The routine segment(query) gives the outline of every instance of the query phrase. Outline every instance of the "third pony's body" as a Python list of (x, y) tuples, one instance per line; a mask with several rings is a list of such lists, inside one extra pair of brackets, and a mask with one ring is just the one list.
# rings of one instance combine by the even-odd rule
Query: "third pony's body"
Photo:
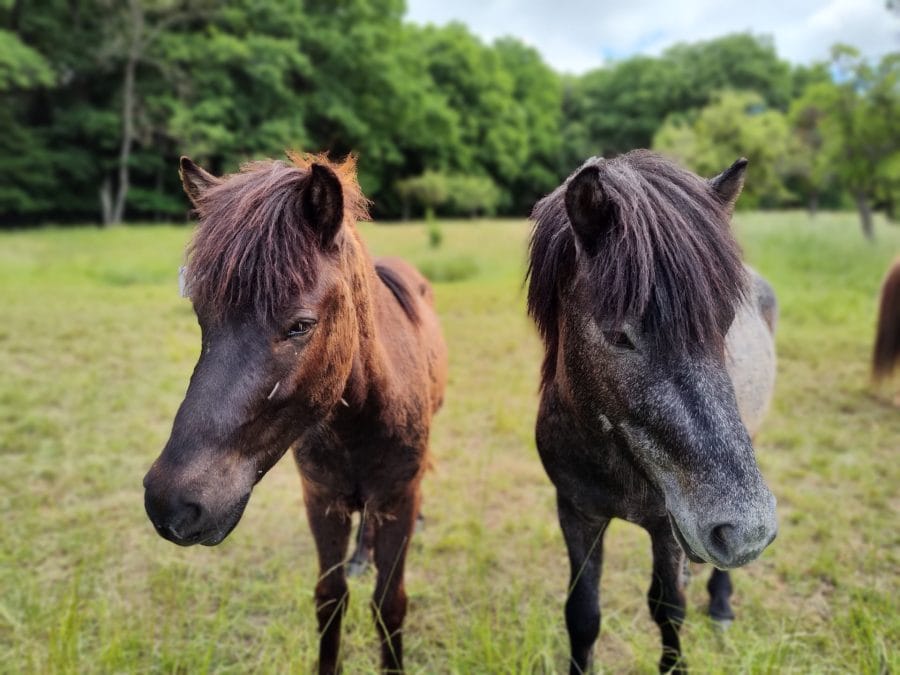
[(900, 361), (900, 256), (893, 261), (886, 275), (882, 287), (872, 364), (873, 375), (877, 379), (885, 378), (892, 374)]
[[(653, 579), (647, 599), (663, 637), (662, 671), (682, 668), (678, 631), (684, 615), (683, 579), (684, 556), (728, 570), (753, 560), (776, 535), (774, 500), (757, 469), (750, 437), (764, 414), (773, 386), (775, 302), (769, 285), (743, 265), (727, 221), (743, 182), (744, 160), (708, 182), (651, 153), (639, 151), (612, 160), (592, 159), (535, 208), (529, 272), (529, 310), (543, 337), (546, 349), (536, 434), (540, 457), (557, 491), (558, 514), (570, 559), (570, 592), (565, 611), (572, 652), (571, 673), (587, 671), (601, 619), (598, 592), (604, 530), (612, 518), (622, 518), (646, 528), (653, 542)], [(720, 619), (730, 619), (728, 574), (717, 570), (710, 582), (711, 614)]]

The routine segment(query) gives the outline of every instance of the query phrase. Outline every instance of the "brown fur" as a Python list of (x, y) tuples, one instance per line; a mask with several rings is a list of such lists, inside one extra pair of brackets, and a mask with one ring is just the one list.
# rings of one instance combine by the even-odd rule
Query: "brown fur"
[[(300, 471), (308, 519), (317, 547), (321, 574), (315, 593), (321, 636), (318, 671), (331, 674), (339, 669), (340, 624), (348, 596), (344, 565), (350, 533), (350, 514), (360, 510), (371, 535), (377, 577), (372, 605), (382, 643), (382, 667), (392, 670), (402, 669), (402, 624), (407, 608), (402, 576), (406, 552), (419, 509), (421, 479), (428, 466), (428, 440), (432, 416), (442, 404), (448, 363), (429, 283), (410, 265), (396, 258), (372, 261), (356, 228), (356, 221), (367, 217), (367, 202), (356, 181), (353, 158), (335, 164), (322, 155), (289, 154), (292, 164), (272, 160), (245, 164), (239, 173), (217, 179), (183, 158), (181, 178), (201, 220), (188, 251), (188, 289), (203, 331), (203, 350), (166, 447), (145, 478), (147, 512), (162, 536), (181, 544), (217, 544), (237, 524), (253, 485), (291, 446)], [(313, 315), (313, 328), (298, 334), (293, 327)]]
[(875, 343), (873, 350), (872, 367), (873, 377), (877, 380), (883, 379), (892, 374), (900, 361), (900, 256), (891, 265), (883, 283), (881, 293)]
[(297, 195), (302, 190), (311, 166), (317, 164), (331, 170), (340, 182), (343, 190), (345, 225), (368, 219), (368, 201), (364, 196), (356, 179), (356, 161), (352, 155), (342, 162), (333, 162), (322, 154), (315, 155), (289, 152), (290, 163), (269, 160), (250, 162), (242, 165), (240, 172), (217, 179), (205, 190), (191, 195), (200, 223), (188, 248), (188, 288), (192, 298), (220, 315), (229, 307), (249, 305), (261, 315), (268, 316), (314, 284), (317, 267), (311, 256), (317, 251), (313, 241), (317, 235), (311, 223), (304, 222), (297, 204)]

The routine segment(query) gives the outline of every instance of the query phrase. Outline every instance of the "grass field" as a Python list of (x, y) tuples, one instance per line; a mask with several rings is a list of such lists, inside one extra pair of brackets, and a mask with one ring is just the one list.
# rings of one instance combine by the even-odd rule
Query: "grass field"
[[(0, 235), (0, 514), (0, 671), (12, 673), (201, 672), (310, 672), (317, 642), (312, 596), (317, 571), (294, 465), (287, 456), (258, 486), (240, 525), (221, 547), (180, 549), (157, 537), (144, 513), (141, 478), (166, 439), (198, 351), (198, 331), (189, 302), (178, 297), (176, 279), (187, 227), (131, 227), (119, 229), (53, 229)], [(822, 214), (815, 222), (798, 213), (746, 214), (738, 217), (738, 231), (749, 260), (771, 280), (781, 299), (777, 396), (758, 444), (758, 459), (779, 501), (780, 537), (759, 561), (734, 574), (737, 622), (723, 635), (705, 617), (707, 570), (696, 569), (683, 636), (687, 658), (696, 673), (883, 673), (900, 671), (900, 527), (900, 412), (890, 401), (900, 384), (877, 393), (867, 383), (867, 368), (878, 286), (890, 259), (900, 250), (900, 229), (879, 225), (877, 245), (864, 243), (853, 214)], [(425, 482), (426, 528), (415, 538), (408, 565), (407, 664), (412, 673), (554, 673), (567, 668), (567, 644), (562, 615), (567, 579), (564, 548), (556, 521), (553, 492), (538, 460), (532, 436), (541, 348), (526, 316), (521, 282), (528, 227), (524, 222), (444, 223), (442, 248), (432, 252), (424, 225), (361, 228), (373, 252), (405, 255), (439, 278), (470, 277), (435, 284), (439, 308), (451, 351), (450, 387), (432, 436), (437, 467)], [(655, 672), (660, 642), (644, 602), (650, 571), (649, 538), (634, 526), (615, 522), (606, 538), (602, 633), (595, 653), (604, 672)], [(377, 643), (368, 608), (372, 576), (351, 582), (351, 607), (343, 632), (347, 673), (376, 671)]]

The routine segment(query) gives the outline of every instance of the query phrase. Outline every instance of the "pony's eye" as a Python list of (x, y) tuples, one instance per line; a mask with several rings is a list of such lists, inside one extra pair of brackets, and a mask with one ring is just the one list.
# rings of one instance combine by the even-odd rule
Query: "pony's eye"
[(299, 320), (294, 323), (288, 328), (287, 335), (288, 338), (294, 338), (304, 336), (311, 332), (316, 323), (314, 320)]
[(605, 340), (611, 345), (620, 349), (635, 350), (635, 346), (625, 332), (621, 331), (604, 331), (603, 334)]

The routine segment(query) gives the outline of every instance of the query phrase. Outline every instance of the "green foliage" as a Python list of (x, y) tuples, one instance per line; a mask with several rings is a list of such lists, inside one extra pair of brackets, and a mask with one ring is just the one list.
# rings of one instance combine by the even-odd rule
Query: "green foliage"
[(883, 205), (889, 214), (894, 215), (900, 196), (900, 53), (890, 54), (874, 65), (861, 58), (855, 49), (838, 44), (833, 50), (832, 66), (836, 72), (836, 79), (811, 83), (792, 106), (791, 116), (805, 162), (803, 173), (808, 193), (816, 194), (832, 183), (853, 195), (859, 209), (864, 233), (871, 236), (870, 210), (872, 202)]
[(779, 111), (767, 108), (759, 94), (726, 91), (719, 94), (690, 121), (671, 117), (656, 134), (653, 145), (655, 149), (676, 158), (701, 175), (712, 176), (720, 172), (740, 157), (747, 157), (750, 161), (746, 185), (738, 205), (742, 208), (770, 207), (788, 201), (790, 197), (785, 188), (783, 179), (788, 170), (790, 135), (786, 116)]
[(396, 189), (403, 199), (411, 201), (425, 208), (426, 213), (433, 214), (435, 208), (446, 202), (449, 196), (448, 178), (445, 174), (429, 170), (420, 175), (398, 181)]
[(439, 249), (443, 241), (443, 231), (439, 223), (433, 221), (429, 223), (428, 230), (428, 239), (429, 247), (433, 249)]
[(417, 261), (417, 267), (425, 277), (434, 283), (451, 283), (465, 280), (475, 276), (478, 272), (477, 263), (469, 256), (458, 256), (454, 257), (427, 258)]
[(571, 85), (571, 111), (567, 117), (568, 153), (577, 160), (591, 154), (611, 155), (640, 147), (648, 147), (657, 131), (669, 115), (700, 109), (713, 101), (722, 89), (754, 91), (770, 107), (785, 109), (790, 101), (792, 84), (790, 66), (778, 57), (771, 40), (747, 34), (735, 34), (705, 42), (675, 45), (656, 58), (639, 56), (588, 73)]
[(0, 29), (0, 93), (18, 89), (26, 89), (38, 86), (50, 86), (54, 80), (54, 72), (46, 60), (39, 52), (23, 43), (17, 35), (6, 30)]
[(486, 176), (466, 175), (460, 174), (448, 177), (449, 196), (448, 200), (453, 212), (458, 215), (474, 216), (481, 215), (494, 215), (502, 197), (500, 190), (492, 180)]
[[(753, 160), (747, 203), (768, 206), (807, 202), (835, 206), (858, 194), (893, 214), (899, 179), (889, 140), (896, 137), (896, 66), (890, 58), (876, 66), (840, 50), (833, 63), (794, 67), (779, 58), (770, 39), (745, 33), (673, 47), (656, 57), (636, 56), (576, 77), (557, 75), (534, 49), (511, 37), (486, 43), (461, 24), (418, 26), (404, 21), (404, 0), (285, 3), (278, 0), (51, 0), (38, 4), (1, 0), (0, 9), (0, 165), (5, 179), (0, 189), (0, 218), (4, 224), (95, 219), (112, 194), (128, 219), (176, 217), (188, 207), (177, 176), (178, 155), (188, 154), (216, 173), (233, 171), (250, 158), (281, 156), (286, 148), (359, 155), (359, 178), (378, 218), (418, 213), (452, 215), (527, 214), (534, 203), (591, 154), (612, 155), (656, 142), (703, 171), (732, 156), (747, 155)], [(724, 110), (723, 91), (754, 94), (754, 111)], [(783, 112), (796, 135), (784, 140)], [(771, 148), (760, 140), (772, 133)]]
[(443, 173), (429, 170), (420, 175), (399, 181), (395, 187), (402, 198), (424, 208), (426, 215), (434, 213), (438, 208), (446, 205), (448, 212), (455, 215), (465, 215), (470, 216), (494, 214), (502, 197), (500, 189), (489, 177), (481, 176)]

